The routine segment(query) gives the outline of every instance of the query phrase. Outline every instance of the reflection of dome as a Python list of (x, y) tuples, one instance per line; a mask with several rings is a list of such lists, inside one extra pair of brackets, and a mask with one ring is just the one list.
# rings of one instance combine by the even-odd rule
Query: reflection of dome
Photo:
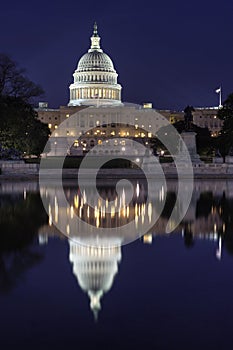
[(117, 78), (118, 74), (116, 72), (112, 61), (108, 55), (100, 48), (100, 38), (97, 31), (97, 26), (95, 22), (93, 34), (91, 38), (91, 47), (86, 54), (83, 55), (79, 61), (77, 68), (73, 75), (74, 77), (74, 83), (70, 85), (70, 99), (69, 106), (78, 105), (89, 105), (112, 104), (121, 104), (121, 87), (117, 82)]
[(100, 300), (104, 293), (108, 292), (112, 286), (114, 278), (118, 270), (118, 263), (121, 259), (121, 246), (111, 245), (111, 240), (107, 249), (105, 241), (104, 247), (100, 246), (83, 246), (78, 244), (73, 241), (69, 241), (70, 247), (70, 260), (73, 264), (73, 272), (76, 277), (81, 288), (88, 293), (90, 300), (90, 306), (96, 318), (97, 318), (98, 312), (101, 309)]

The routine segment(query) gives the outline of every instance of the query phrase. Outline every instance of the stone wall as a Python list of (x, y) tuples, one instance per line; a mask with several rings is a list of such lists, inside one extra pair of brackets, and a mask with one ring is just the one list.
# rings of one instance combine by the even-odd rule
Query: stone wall
[(23, 161), (0, 161), (0, 167), (2, 176), (3, 175), (13, 175), (17, 176), (24, 175), (37, 175), (39, 171), (39, 164), (28, 164)]
[[(214, 164), (216, 163), (208, 164), (202, 163), (200, 164), (193, 164), (193, 168), (194, 176), (200, 178), (228, 178), (233, 179), (233, 164)], [(39, 164), (27, 164), (22, 161), (0, 161), (0, 167), (2, 175), (8, 175), (12, 177), (23, 176), (30, 176), (39, 174)], [(116, 178), (124, 176), (129, 177), (136, 178), (141, 176), (141, 172), (136, 169), (101, 169), (98, 173), (104, 177), (116, 177)], [(165, 163), (161, 164), (164, 174), (168, 177), (175, 178), (177, 175), (176, 167), (174, 163)], [(63, 175), (68, 178), (77, 178), (78, 173), (78, 169), (63, 169)], [(46, 169), (44, 176), (52, 177), (57, 174), (57, 169)], [(87, 178), (93, 173), (93, 169), (86, 169)], [(153, 177), (158, 175), (151, 173), (150, 176)], [(185, 175), (185, 163), (183, 166), (184, 170), (183, 175)]]

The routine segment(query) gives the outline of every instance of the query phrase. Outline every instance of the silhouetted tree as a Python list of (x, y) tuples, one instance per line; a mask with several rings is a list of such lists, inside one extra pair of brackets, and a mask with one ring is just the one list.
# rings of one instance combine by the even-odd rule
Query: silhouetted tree
[(10, 57), (4, 54), (0, 54), (0, 157), (3, 158), (8, 154), (13, 153), (39, 156), (42, 152), (49, 137), (50, 131), (47, 125), (39, 122), (37, 113), (33, 108), (32, 103), (34, 98), (42, 94), (43, 91), (39, 85), (37, 85), (28, 79), (25, 75), (24, 70), (20, 69), (14, 61), (10, 59)]
[(2, 97), (6, 96), (17, 97), (27, 102), (31, 102), (32, 99), (41, 95), (43, 92), (42, 88), (38, 85), (29, 80), (25, 74), (25, 70), (18, 67), (17, 63), (11, 59), (7, 54), (0, 53), (0, 96)]
[(5, 150), (16, 150), (22, 154), (33, 155), (39, 156), (42, 152), (49, 137), (50, 131), (47, 125), (40, 122), (37, 117), (37, 113), (30, 104), (17, 97), (6, 96), (8, 97), (0, 97), (0, 144), (3, 154)]

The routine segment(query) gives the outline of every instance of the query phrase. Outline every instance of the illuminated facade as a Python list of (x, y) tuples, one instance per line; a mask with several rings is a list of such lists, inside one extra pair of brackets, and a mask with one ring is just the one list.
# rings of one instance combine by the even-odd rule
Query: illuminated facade
[[(167, 120), (153, 109), (143, 108), (140, 106), (131, 105), (119, 106), (114, 105), (101, 108), (93, 106), (81, 110), (75, 113), (64, 121), (60, 127), (53, 134), (50, 139), (50, 149), (49, 156), (56, 156), (75, 155), (80, 154), (80, 151), (88, 151), (98, 144), (100, 152), (107, 154), (110, 149), (112, 153), (121, 153), (131, 155), (144, 155), (146, 149), (143, 149), (143, 154), (139, 151), (141, 144), (148, 145), (149, 148), (151, 138), (153, 138), (153, 134), (163, 126), (167, 125)], [(132, 142), (135, 138), (138, 142), (138, 147)]]
[(75, 81), (70, 86), (70, 99), (69, 106), (84, 105), (92, 105), (121, 104), (121, 85), (117, 81), (118, 74), (117, 74), (112, 61), (108, 55), (104, 53), (100, 46), (100, 38), (97, 31), (97, 24), (95, 23), (92, 37), (91, 38), (91, 46), (87, 53), (82, 56), (78, 63), (78, 65), (73, 75)]
[[(40, 103), (39, 108), (37, 109), (39, 120), (47, 124), (52, 132), (57, 129), (60, 124), (66, 120), (66, 126), (65, 135), (72, 138), (74, 142), (78, 139), (81, 139), (74, 144), (83, 147), (85, 151), (93, 147), (105, 139), (113, 136), (131, 138), (152, 138), (152, 133), (143, 131), (143, 126), (147, 124), (150, 129), (150, 124), (159, 124), (158, 115), (154, 115), (154, 119), (152, 123), (150, 117), (152, 114), (152, 103), (144, 103), (140, 112), (143, 116), (143, 122), (139, 123), (137, 119), (138, 111), (131, 109), (129, 120), (125, 120), (124, 125), (119, 125), (111, 119), (112, 112), (105, 107), (126, 107), (121, 101), (121, 85), (117, 82), (118, 75), (110, 58), (102, 49), (100, 45), (100, 38), (98, 34), (96, 22), (91, 39), (91, 48), (80, 59), (73, 75), (74, 80), (70, 87), (70, 99), (67, 106), (61, 106), (57, 109), (49, 109), (47, 103)], [(103, 106), (106, 108), (106, 113), (102, 114), (97, 120), (99, 124), (92, 124), (91, 115), (84, 120), (83, 123), (93, 128), (84, 135), (80, 123), (81, 130), (79, 135), (74, 135), (74, 132), (69, 125), (69, 117), (90, 106), (97, 108)], [(213, 137), (217, 136), (221, 130), (223, 122), (217, 118), (217, 107), (211, 108), (195, 108), (195, 112), (193, 112), (193, 123), (200, 127), (208, 127)], [(163, 116), (172, 124), (184, 118), (184, 113), (170, 110), (158, 110), (159, 114)], [(73, 150), (79, 155), (81, 150)]]

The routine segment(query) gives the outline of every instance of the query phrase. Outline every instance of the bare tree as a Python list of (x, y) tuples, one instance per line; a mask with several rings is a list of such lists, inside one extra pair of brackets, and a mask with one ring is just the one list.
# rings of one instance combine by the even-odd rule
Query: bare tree
[(18, 67), (17, 63), (15, 62), (8, 56), (6, 54), (0, 53), (0, 97), (10, 96), (15, 97), (19, 97), (28, 102), (35, 97), (40, 96), (43, 92), (42, 88), (38, 85), (29, 80), (25, 74), (25, 70)]

